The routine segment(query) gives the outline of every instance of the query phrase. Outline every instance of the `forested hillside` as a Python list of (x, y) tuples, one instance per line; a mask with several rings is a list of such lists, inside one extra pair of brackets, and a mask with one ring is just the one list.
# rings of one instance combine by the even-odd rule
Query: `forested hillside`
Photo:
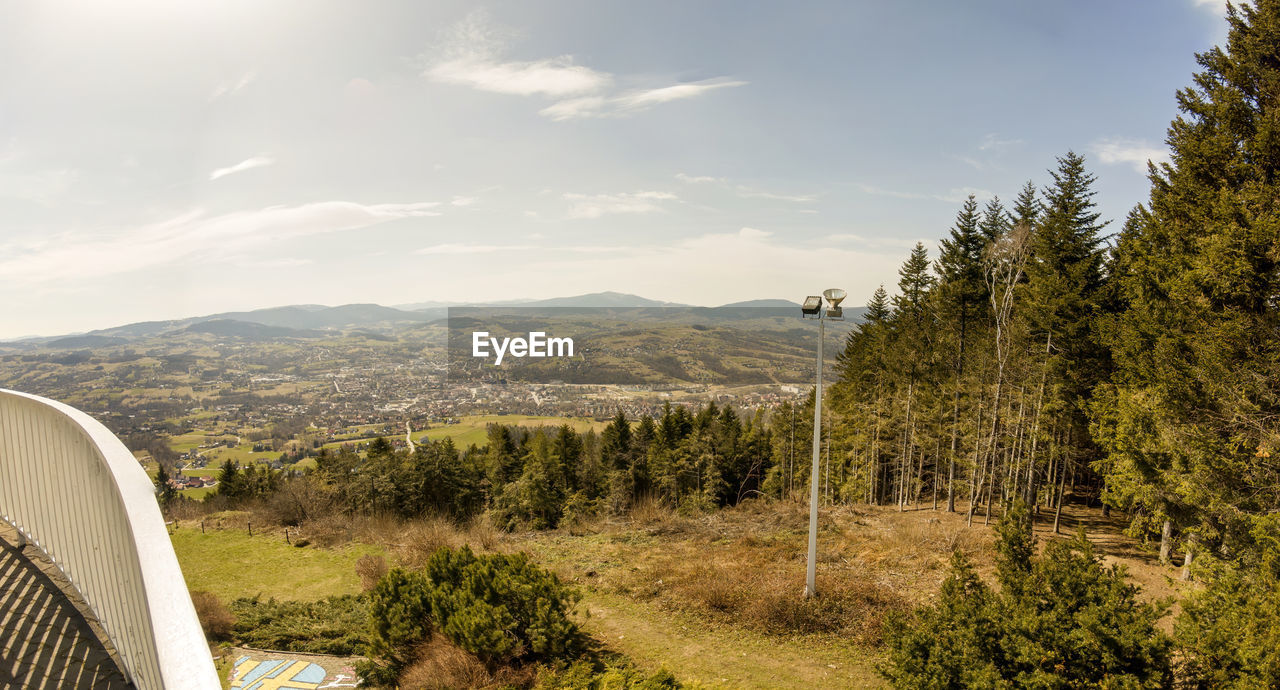
[(831, 454), (840, 480), (828, 489), (838, 500), (905, 505), (924, 499), (985, 517), (1016, 499), (1051, 510), (1073, 489), (1127, 513), (1134, 536), (1157, 543), (1161, 561), (1177, 556), (1210, 584), (1177, 624), (1195, 680), (1206, 685), (1234, 682), (1273, 684), (1280, 678), (1275, 612), (1280, 601), (1280, 467), (1271, 456), (1280, 440), (1280, 179), (1280, 3), (1264, 0), (1230, 10), (1227, 46), (1200, 54), (1193, 84), (1177, 94), (1179, 113), (1167, 131), (1172, 161), (1150, 166), (1151, 192), (1115, 232), (1095, 209), (1092, 177), (1082, 156), (1066, 152), (1041, 188), (1027, 182), (1009, 208), (996, 198), (981, 208), (972, 196), (963, 204), (934, 262), (919, 244), (903, 265), (893, 297), (881, 289), (871, 296), (867, 321), (849, 337), (831, 404)]

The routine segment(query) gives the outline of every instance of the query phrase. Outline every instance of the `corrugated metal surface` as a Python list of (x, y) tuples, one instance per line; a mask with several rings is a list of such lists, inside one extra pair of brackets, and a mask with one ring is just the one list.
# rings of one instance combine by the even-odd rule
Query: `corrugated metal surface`
[(130, 680), (139, 688), (220, 688), (220, 683), (154, 496), (153, 485), (135, 458), (109, 430), (87, 415), (65, 404), (0, 388), (0, 518), (13, 525), (49, 557), (86, 600), (116, 648)]

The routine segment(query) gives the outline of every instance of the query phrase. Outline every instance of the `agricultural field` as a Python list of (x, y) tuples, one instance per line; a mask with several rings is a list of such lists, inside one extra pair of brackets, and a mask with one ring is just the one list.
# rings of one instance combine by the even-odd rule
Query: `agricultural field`
[(598, 433), (606, 426), (608, 422), (589, 419), (569, 417), (518, 415), (475, 415), (461, 417), (457, 424), (441, 424), (420, 432), (415, 432), (412, 436), (415, 442), (425, 438), (431, 440), (440, 440), (447, 437), (452, 438), (457, 448), (465, 448), (472, 444), (483, 446), (487, 441), (487, 425), (492, 424), (515, 425), (526, 427), (548, 427), (557, 428), (567, 423), (575, 432), (582, 433), (592, 429)]

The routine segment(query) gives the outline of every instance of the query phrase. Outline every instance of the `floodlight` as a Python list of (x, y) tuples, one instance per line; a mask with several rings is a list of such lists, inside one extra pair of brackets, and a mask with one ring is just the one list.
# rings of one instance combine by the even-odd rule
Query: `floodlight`
[(832, 308), (839, 308), (841, 302), (846, 298), (847, 294), (845, 290), (833, 288), (825, 290), (823, 294), (830, 304)]
[(842, 308), (838, 306), (834, 306), (826, 311), (826, 318), (836, 320), (842, 320), (843, 316)]
[(802, 315), (817, 315), (821, 309), (822, 305), (822, 298), (818, 296), (807, 296), (802, 306)]

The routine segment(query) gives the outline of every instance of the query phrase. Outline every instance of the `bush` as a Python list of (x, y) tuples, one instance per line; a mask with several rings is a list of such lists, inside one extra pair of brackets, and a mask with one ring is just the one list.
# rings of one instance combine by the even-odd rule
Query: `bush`
[(393, 685), (399, 676), (414, 660), (414, 647), (431, 639), (430, 591), (426, 580), (418, 573), (392, 568), (370, 592), (369, 621), (369, 654), (379, 659), (381, 663), (364, 663), (357, 669), (361, 676), (376, 684)]
[(569, 664), (559, 664), (542, 669), (535, 686), (536, 690), (678, 690), (683, 687), (672, 674), (664, 669), (648, 675), (628, 665), (610, 664), (601, 667), (588, 661), (582, 660)]
[(358, 559), (355, 565), (355, 570), (361, 581), (362, 591), (370, 591), (389, 570), (385, 560), (381, 555), (367, 554)]
[(489, 662), (532, 659), (545, 660), (570, 657), (582, 651), (584, 636), (569, 616), (578, 599), (577, 593), (564, 586), (555, 575), (533, 564), (525, 553), (477, 556), (466, 546), (460, 550), (440, 549), (431, 559), (423, 572), (429, 587), (432, 620), (443, 634), (460, 647)]
[(1268, 573), (1216, 567), (1210, 569), (1208, 586), (1187, 600), (1175, 626), (1175, 635), (1186, 660), (1182, 671), (1193, 688), (1241, 688), (1274, 687), (1280, 677), (1280, 582)]
[(238, 643), (255, 648), (323, 654), (353, 655), (362, 653), (366, 642), (367, 600), (365, 596), (345, 595), (312, 602), (262, 600), (258, 597), (237, 599), (229, 605), (235, 616), (234, 634)]
[(235, 622), (233, 615), (222, 603), (215, 594), (205, 591), (191, 591), (190, 596), (205, 635), (210, 640), (224, 640), (229, 639)]
[(438, 631), (459, 649), (474, 655), (492, 669), (502, 664), (574, 658), (584, 650), (585, 637), (569, 616), (579, 596), (560, 582), (557, 577), (532, 563), (526, 554), (477, 556), (467, 546), (457, 551), (444, 546), (433, 555), (423, 570), (414, 572), (395, 567), (370, 591), (370, 653), (380, 661), (364, 665), (360, 672), (373, 682), (393, 684), (416, 659), (416, 650)]
[(993, 593), (979, 578), (961, 554), (955, 554), (937, 605), (891, 618), (885, 635), (890, 647), (890, 662), (881, 672), (897, 687), (1166, 687), (1172, 683), (1169, 639), (1154, 627), (1163, 610), (1137, 601), (1137, 588), (1125, 582), (1123, 567), (1103, 567), (1083, 533), (1071, 542), (1056, 541), (1048, 544), (1042, 557), (1035, 559), (1024, 506), (1018, 505), (1001, 520), (997, 564), (1001, 592)]
[(453, 645), (441, 637), (434, 637), (431, 641), (421, 644), (414, 652), (415, 662), (403, 672), (398, 680), (400, 687), (430, 690), (452, 690), (462, 688), (483, 688), (498, 685), (497, 680), (482, 661), (473, 655)]

